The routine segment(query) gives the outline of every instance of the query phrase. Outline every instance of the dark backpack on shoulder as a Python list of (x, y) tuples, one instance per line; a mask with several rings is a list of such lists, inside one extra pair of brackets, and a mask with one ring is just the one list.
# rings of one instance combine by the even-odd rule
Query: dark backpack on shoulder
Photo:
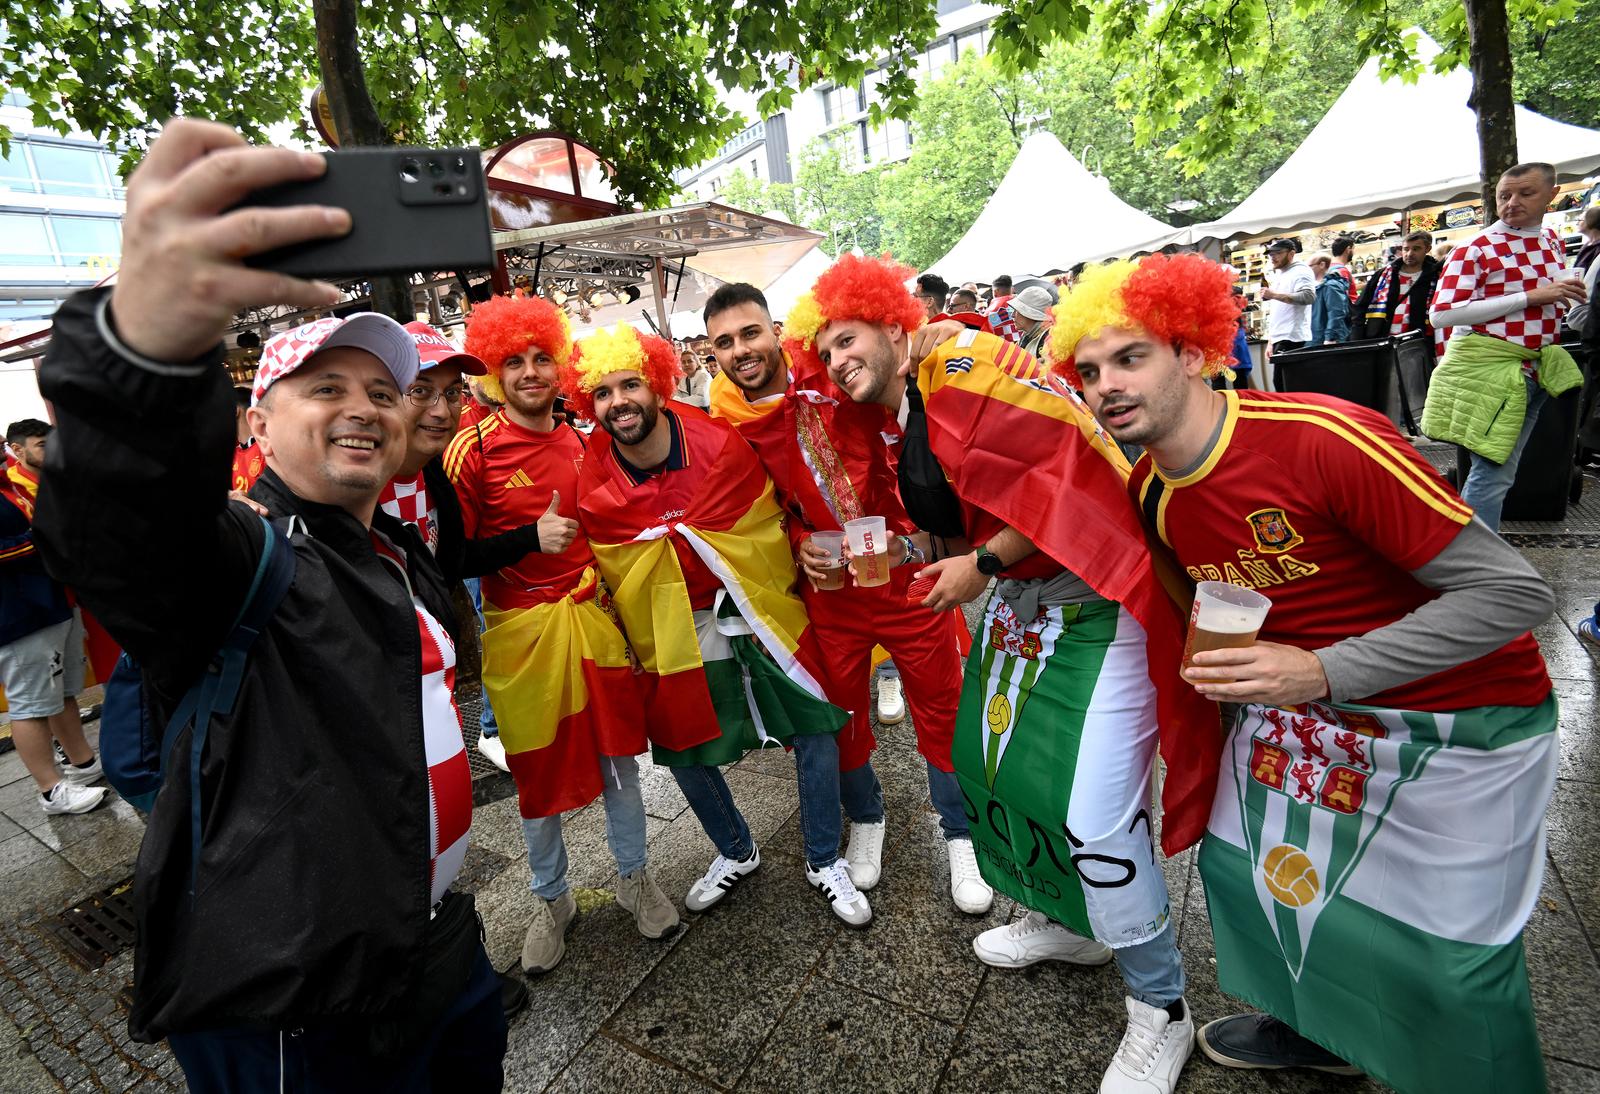
[(931, 449), (924, 405), (913, 376), (907, 378), (907, 393), (910, 409), (901, 443), (898, 464), (898, 483), (901, 500), (912, 522), (919, 528), (934, 535), (949, 538), (964, 537), (965, 529), (961, 507), (941, 464)]

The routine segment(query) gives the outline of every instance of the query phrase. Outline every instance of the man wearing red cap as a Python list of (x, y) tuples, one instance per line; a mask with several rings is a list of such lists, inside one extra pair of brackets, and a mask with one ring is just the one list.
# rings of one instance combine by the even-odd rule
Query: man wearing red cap
[(538, 530), (526, 553), (482, 577), (484, 685), (497, 717), (508, 767), (516, 783), (536, 905), (521, 951), (524, 970), (548, 972), (561, 960), (577, 904), (569, 886), (561, 813), (583, 807), (603, 794), (608, 842), (618, 867), (617, 898), (645, 938), (664, 938), (677, 928), (680, 918), (647, 867), (645, 814), (635, 756), (646, 748), (645, 724), (625, 641), (612, 613), (588, 543), (577, 528), (578, 475), (585, 447), (580, 433), (553, 418), (558, 369), (572, 351), (565, 314), (540, 297), (495, 297), (474, 308), (465, 333), (467, 350), (490, 367), (479, 383), (505, 405), (474, 427), (458, 433), (446, 452), (445, 467), (460, 500), (467, 537), (495, 537), (525, 526)]
[(450, 892), (467, 847), (472, 791), (460, 721), (452, 701), (453, 616), (444, 576), (414, 531), (376, 506), (407, 451), (402, 393), (417, 376), (417, 347), (398, 322), (372, 314), (318, 320), (278, 336), (264, 348), (248, 418), (268, 463), (251, 495), (277, 518), (274, 525), (225, 497), (233, 435), (221, 336), (232, 313), (253, 306), (331, 307), (340, 297), (332, 286), (245, 267), (241, 256), (350, 230), (348, 212), (316, 206), (227, 212), (257, 189), (317, 177), (327, 168), (321, 156), (251, 147), (226, 127), (178, 119), (167, 123), (129, 183), (126, 247), (116, 287), (82, 293), (63, 304), (40, 382), (59, 419), (47, 466), (35, 532), (40, 551), (141, 666), (157, 707), (167, 712), (205, 673), (247, 602), (268, 551), (292, 551), (293, 579), (253, 643), (232, 710), (177, 732), (135, 873), (137, 935), (131, 1031), (141, 1042), (168, 1038), (192, 1091), (269, 1091), (292, 1085), (343, 1091), (499, 1091), (506, 1034), (498, 981), (483, 949), (471, 897)]
[[(704, 309), (707, 333), (723, 374), (740, 389), (749, 411), (735, 427), (752, 444), (774, 484), (799, 561), (811, 578), (799, 588), (826, 657), (830, 698), (853, 715), (839, 737), (841, 802), (852, 823), (846, 855), (856, 888), (868, 892), (878, 883), (886, 824), (882, 789), (869, 761), (875, 744), (868, 715), (871, 649), (880, 643), (896, 661), (907, 680), (918, 747), (926, 763), (931, 800), (939, 815), (949, 857), (951, 898), (963, 913), (987, 913), (994, 895), (979, 875), (960, 789), (951, 768), (950, 751), (962, 684), (955, 617), (932, 614), (906, 600), (913, 565), (925, 554), (906, 533), (915, 531), (899, 499), (884, 431), (899, 432), (884, 408), (841, 400), (822, 374), (794, 378), (772, 326), (765, 298), (753, 285), (729, 284), (714, 292)], [(828, 555), (811, 544), (812, 532), (839, 531), (847, 521), (865, 516), (884, 516), (892, 533), (890, 582), (881, 586), (819, 589)]]

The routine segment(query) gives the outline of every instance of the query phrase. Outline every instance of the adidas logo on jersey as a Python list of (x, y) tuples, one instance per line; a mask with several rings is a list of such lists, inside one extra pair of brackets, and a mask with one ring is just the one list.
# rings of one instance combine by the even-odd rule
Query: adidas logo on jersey
[(515, 473), (506, 480), (503, 487), (508, 490), (518, 488), (533, 487), (535, 484), (522, 469), (518, 469)]

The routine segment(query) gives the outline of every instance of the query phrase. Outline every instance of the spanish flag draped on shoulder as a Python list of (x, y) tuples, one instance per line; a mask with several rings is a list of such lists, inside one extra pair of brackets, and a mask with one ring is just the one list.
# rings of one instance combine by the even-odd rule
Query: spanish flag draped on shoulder
[[(748, 748), (785, 742), (795, 734), (838, 731), (848, 716), (823, 698), (821, 658), (803, 605), (795, 593), (796, 568), (771, 483), (749, 445), (729, 426), (691, 408), (675, 407), (661, 411), (676, 432), (680, 466), (640, 479), (619, 461), (612, 439), (601, 429), (592, 434), (579, 481), (580, 516), (641, 669), (647, 716), (658, 763), (727, 763)], [(716, 582), (714, 604), (698, 604), (706, 571)], [(693, 590), (684, 565), (694, 570)]]
[(1175, 598), (1187, 598), (1190, 590), (1166, 555), (1153, 552), (1141, 522), (1125, 491), (1130, 464), (1073, 390), (1030, 355), (998, 336), (969, 330), (942, 344), (917, 367), (916, 383), (926, 408), (931, 446), (962, 499), (981, 499), (982, 508), (1009, 525), (1107, 599), (1124, 605), (1147, 634), (1149, 674), (1157, 692), (1161, 755), (1168, 766), (1163, 786), (1162, 848), (1174, 855), (1201, 839), (1211, 807), (1221, 748), (1218, 710), (1179, 677), (1186, 616)]

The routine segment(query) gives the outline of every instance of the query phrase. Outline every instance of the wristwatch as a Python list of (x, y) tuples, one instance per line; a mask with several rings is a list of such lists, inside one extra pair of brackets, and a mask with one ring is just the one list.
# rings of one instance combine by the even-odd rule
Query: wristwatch
[(976, 567), (980, 573), (986, 576), (995, 576), (1004, 568), (1004, 564), (998, 556), (994, 554), (984, 545), (979, 545), (976, 549)]
[(909, 535), (899, 535), (904, 549), (903, 557), (900, 564), (925, 564), (927, 561), (926, 554), (918, 547)]

